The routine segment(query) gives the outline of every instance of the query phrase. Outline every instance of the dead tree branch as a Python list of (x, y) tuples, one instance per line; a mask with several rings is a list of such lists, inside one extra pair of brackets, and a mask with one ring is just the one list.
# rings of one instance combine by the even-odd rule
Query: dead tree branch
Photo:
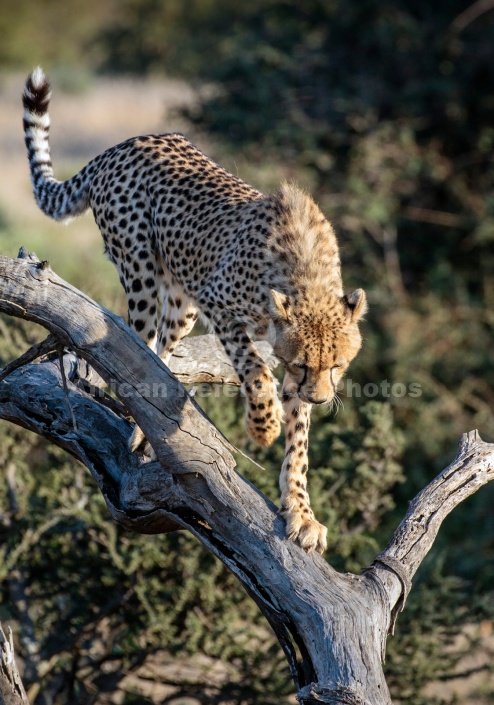
[(0, 257), (0, 311), (38, 322), (90, 364), (128, 408), (152, 444), (159, 462), (143, 463), (127, 450), (130, 424), (120, 413), (74, 385), (67, 372), (68, 399), (77, 423), (74, 428), (67, 408), (58, 361), (53, 360), (16, 369), (0, 383), (0, 417), (29, 428), (71, 452), (89, 468), (101, 491), (113, 518), (127, 528), (144, 533), (168, 531), (178, 526), (188, 529), (234, 572), (268, 619), (284, 650), (302, 703), (345, 703), (349, 705), (391, 705), (382, 667), (386, 636), (406, 598), (415, 571), (432, 544), (442, 519), (466, 496), (494, 477), (494, 449), (471, 434), (463, 438), (457, 459), (417, 497), (388, 547), (362, 575), (339, 574), (318, 555), (305, 553), (298, 545), (286, 539), (284, 523), (273, 504), (236, 472), (232, 449), (170, 372), (127, 327), (122, 320), (103, 309), (55, 275), (46, 262)]
[[(211, 334), (196, 337), (186, 338), (180, 342), (172, 356), (169, 367), (178, 380), (184, 384), (216, 383), (240, 386), (240, 382), (231, 362), (218, 339)], [(278, 361), (274, 356), (271, 347), (267, 341), (257, 341), (256, 346), (261, 356), (270, 368), (277, 367)]]
[(8, 640), (0, 624), (0, 705), (29, 705), (28, 701), (15, 660), (13, 638), (11, 629), (9, 627), (9, 636)]

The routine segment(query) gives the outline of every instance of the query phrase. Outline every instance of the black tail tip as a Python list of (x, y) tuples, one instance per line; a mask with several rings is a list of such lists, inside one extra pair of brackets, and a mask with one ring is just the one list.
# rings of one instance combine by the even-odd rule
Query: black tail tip
[(45, 75), (41, 67), (36, 67), (31, 73), (26, 80), (23, 95), (23, 102), (24, 108), (39, 115), (42, 115), (47, 112), (51, 93), (51, 89), (50, 84)]

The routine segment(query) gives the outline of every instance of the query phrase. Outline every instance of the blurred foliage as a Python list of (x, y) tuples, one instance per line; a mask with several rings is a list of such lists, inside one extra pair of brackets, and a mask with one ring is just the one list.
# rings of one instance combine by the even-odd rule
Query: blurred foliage
[[(479, 646), (478, 631), (474, 633), (465, 627), (486, 618), (492, 618), (492, 606), (486, 610), (481, 598), (471, 601), (470, 587), (458, 577), (444, 575), (442, 562), (440, 558), (435, 564), (429, 563), (421, 579), (410, 594), (405, 611), (400, 617), (397, 627), (397, 636), (389, 640), (385, 670), (389, 687), (393, 695), (393, 702), (397, 705), (444, 705), (461, 702), (447, 697), (433, 697), (424, 691), (424, 684), (445, 682), (451, 679), (451, 673), (462, 673), (461, 660), (472, 655)], [(490, 701), (489, 693), (485, 693), (485, 699), (479, 694), (475, 702), (479, 705), (487, 705)], [(491, 663), (486, 670), (494, 675), (494, 670)]]
[[(192, 537), (184, 532), (168, 536), (134, 536), (111, 523), (102, 497), (84, 468), (33, 434), (2, 422), (0, 461), (6, 481), (0, 485), (0, 552), (1, 620), (18, 623), (21, 636), (20, 653), (24, 661), (24, 678), (33, 703), (91, 703), (91, 691), (137, 693), (140, 689), (128, 679), (156, 651), (162, 659), (220, 659), (225, 665), (225, 681), (213, 686), (204, 667), (196, 667), (195, 684), (160, 673), (160, 680), (203, 702), (249, 704), (289, 703), (292, 689), (284, 657), (253, 601), (246, 596), (234, 577)], [(398, 461), (402, 438), (394, 429), (390, 406), (370, 401), (336, 426), (325, 416), (316, 425), (312, 477), (314, 508), (330, 528), (330, 553), (341, 568), (356, 569), (368, 562), (378, 549), (372, 535), (381, 515), (393, 505), (390, 489), (403, 477)], [(243, 402), (237, 394), (223, 399), (222, 388), (203, 388), (201, 399), (215, 422), (245, 448), (242, 428)], [(272, 470), (263, 473), (245, 457), (239, 457), (239, 468), (269, 496), (277, 499), (278, 470), (284, 448), (281, 440), (271, 450), (246, 449)], [(34, 340), (31, 328), (14, 320), (1, 317), (0, 365)], [(335, 453), (335, 468), (327, 466), (329, 448)], [(317, 470), (317, 454), (324, 466)], [(361, 502), (364, 490), (369, 501)]]
[[(217, 137), (218, 159), (265, 191), (276, 188), (281, 178), (294, 179), (311, 190), (339, 233), (346, 285), (366, 287), (370, 304), (362, 349), (341, 392), (346, 405), (336, 418), (316, 409), (311, 430), (310, 488), (315, 512), (329, 528), (328, 560), (340, 570), (360, 570), (385, 545), (412, 496), (452, 459), (459, 434), (477, 426), (485, 440), (494, 440), (494, 159), (494, 67), (493, 54), (494, 9), (458, 0), (410, 3), (403, 0), (252, 0), (244, 4), (218, 0), (123, 0), (119, 3), (21, 2), (2, 5), (0, 63), (4, 67), (44, 62), (70, 75), (71, 67), (135, 74), (174, 73), (196, 81), (200, 100), (187, 114), (195, 126)], [(97, 492), (80, 468), (29, 434), (2, 424), (0, 464), (15, 481), (18, 508), (13, 508), (7, 482), (1, 497), (3, 618), (18, 620), (24, 657), (29, 655), (29, 623), (15, 598), (10, 568), (15, 566), (26, 586), (33, 637), (46, 673), (39, 681), (56, 703), (91, 703), (93, 689), (102, 693), (125, 687), (121, 678), (160, 648), (169, 658), (204, 657), (229, 662), (227, 682), (214, 689), (204, 673), (193, 683), (183, 681), (177, 694), (207, 703), (289, 703), (291, 688), (283, 657), (253, 605), (230, 576), (188, 536), (134, 537), (112, 526)], [(476, 638), (459, 645), (458, 635), (482, 620), (492, 624), (494, 613), (494, 487), (486, 486), (447, 518), (416, 583), (389, 647), (387, 671), (395, 702), (419, 705), (436, 702), (423, 690), (429, 682), (448, 679), (463, 656), (476, 650)], [(239, 455), (239, 470), (276, 501), (283, 442), (264, 452), (245, 443), (242, 399), (212, 388), (199, 402), (228, 437), (267, 469), (263, 472)], [(0, 356), (6, 361), (27, 345), (30, 330), (1, 321)], [(97, 263), (91, 293), (113, 309), (116, 293), (102, 284)], [(93, 267), (61, 263), (60, 272), (78, 286)], [(126, 702), (146, 702), (141, 695), (128, 692)], [(478, 705), (491, 702), (492, 694), (477, 695)], [(13, 230), (16, 224), (0, 223), (0, 228)]]
[[(200, 126), (217, 135), (244, 161), (283, 164), (285, 176), (307, 182), (340, 234), (346, 284), (365, 286), (370, 302), (364, 348), (350, 371), (353, 381), (363, 386), (370, 381), (420, 385), (420, 396), (391, 396), (397, 423), (406, 435), (405, 462), (409, 477), (405, 492), (414, 492), (451, 458), (454, 442), (463, 431), (477, 426), (487, 440), (494, 437), (492, 410), (494, 403), (494, 291), (493, 220), (494, 64), (492, 60), (493, 10), (477, 16), (465, 13), (469, 6), (462, 2), (416, 3), (367, 0), (352, 3), (284, 0), (258, 1), (246, 8), (230, 10), (231, 30), (217, 38), (214, 60), (202, 62), (201, 77), (206, 86), (202, 100), (188, 115)], [(479, 555), (477, 570), (492, 560), (492, 547)], [(492, 502), (493, 488), (486, 488), (487, 503)]]
[(102, 59), (91, 47), (93, 38), (101, 27), (112, 21), (118, 7), (116, 0), (87, 0), (83, 3), (72, 0), (45, 0), (41, 3), (33, 0), (2, 0), (2, 10), (0, 14), (0, 34), (2, 38), (0, 45), (0, 65), (4, 68), (21, 68), (28, 71), (40, 63), (47, 67), (88, 64), (96, 63)]
[[(159, 651), (170, 659), (197, 659), (198, 653), (206, 659), (195, 669), (197, 698), (216, 698), (213, 702), (268, 703), (276, 696), (280, 703), (292, 691), (285, 660), (252, 599), (248, 598), (234, 577), (190, 535), (181, 532), (168, 536), (140, 536), (127, 533), (111, 522), (103, 499), (84, 467), (28, 431), (0, 422), (0, 465), (5, 480), (0, 485), (0, 620), (19, 624), (14, 631), (22, 636), (19, 650), (24, 666), (24, 678), (32, 703), (94, 703), (94, 693), (132, 693), (136, 683), (121, 683), (144, 663), (147, 657)], [(3, 316), (0, 320), (0, 361), (2, 365), (34, 340), (31, 328)], [(218, 657), (225, 662), (225, 682), (215, 687), (209, 683), (208, 670)], [(168, 678), (171, 686), (180, 685), (172, 670)]]

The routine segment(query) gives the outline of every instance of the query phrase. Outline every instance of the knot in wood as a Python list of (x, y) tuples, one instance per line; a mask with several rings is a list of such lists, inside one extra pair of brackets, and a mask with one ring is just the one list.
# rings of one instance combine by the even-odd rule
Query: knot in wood
[(28, 269), (28, 275), (39, 281), (47, 280), (52, 272), (51, 267), (49, 261), (45, 260), (46, 261), (33, 261), (31, 265)]
[(49, 261), (45, 260), (38, 263), (36, 263), (36, 268), (39, 273), (47, 273), (48, 271), (52, 271), (50, 266)]
[(321, 703), (325, 705), (372, 705), (360, 693), (350, 686), (343, 686), (339, 684), (323, 686), (313, 683), (298, 691), (297, 698), (301, 705), (320, 705)]

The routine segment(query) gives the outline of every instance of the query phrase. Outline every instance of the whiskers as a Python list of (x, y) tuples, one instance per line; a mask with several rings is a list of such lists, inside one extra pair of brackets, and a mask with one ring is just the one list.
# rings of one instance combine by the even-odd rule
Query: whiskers
[(340, 396), (336, 393), (332, 399), (327, 403), (328, 407), (328, 413), (334, 413), (335, 417), (339, 411), (344, 409), (344, 404)]

